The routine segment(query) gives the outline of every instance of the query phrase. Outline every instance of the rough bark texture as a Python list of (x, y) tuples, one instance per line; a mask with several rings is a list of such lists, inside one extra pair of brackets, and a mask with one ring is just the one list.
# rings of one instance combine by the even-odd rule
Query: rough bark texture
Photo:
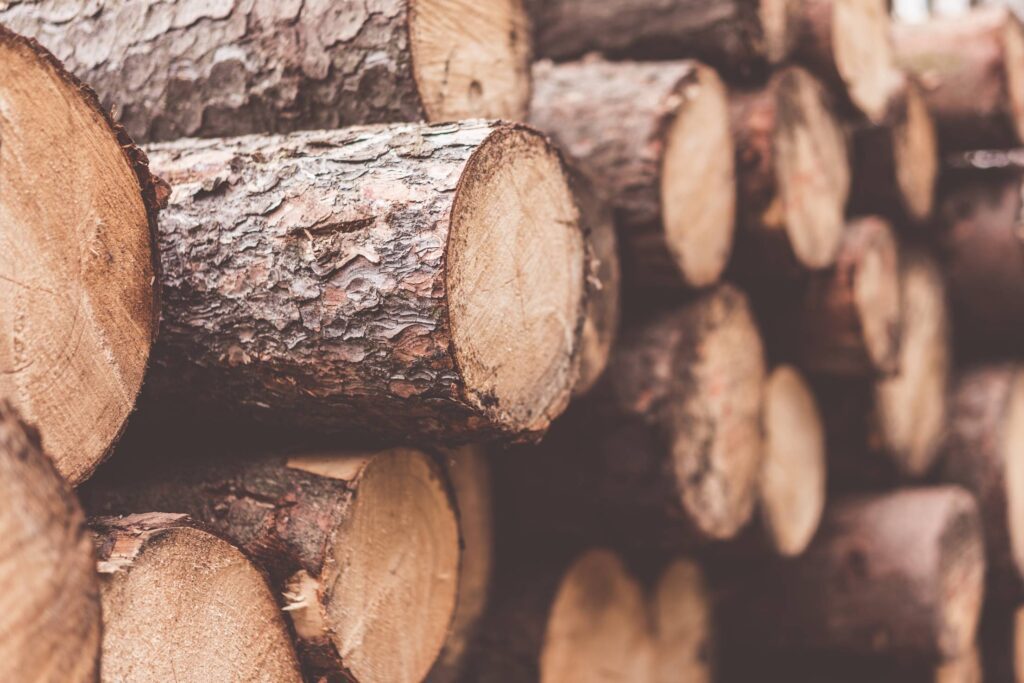
[(899, 64), (922, 83), (929, 108), (936, 120), (941, 144), (947, 149), (1015, 147), (1024, 141), (1024, 86), (1020, 83), (1024, 72), (1024, 31), (1012, 11), (1005, 7), (987, 7), (973, 10), (969, 15), (933, 19), (923, 24), (895, 24), (894, 38)]
[(99, 588), (91, 542), (79, 504), (46, 455), (42, 453), (37, 433), (23, 425), (13, 407), (0, 399), (0, 532), (0, 650), (0, 680), (30, 683), (94, 683), (98, 678), (101, 630)]
[(174, 679), (194, 682), (277, 683), (301, 683), (302, 677), (291, 638), (264, 574), (238, 549), (179, 514), (152, 513), (116, 518), (96, 518), (91, 521), (97, 548), (102, 589), (104, 630), (101, 680), (113, 683), (139, 683)]
[[(164, 312), (149, 385), (157, 396), (235, 408), (263, 420), (333, 431), (364, 432), (412, 441), (527, 436), (541, 433), (566, 404), (576, 378), (579, 333), (584, 315), (584, 246), (560, 159), (536, 133), (512, 124), (469, 122), (437, 126), (399, 125), (219, 141), (192, 140), (152, 147), (154, 165), (176, 185), (159, 226)], [(464, 331), (455, 327), (455, 312), (486, 297), (491, 314), (462, 314)], [(501, 211), (515, 221), (504, 236), (481, 238), (504, 220), (493, 216)], [(458, 293), (454, 260), (470, 260), (468, 279)], [(514, 384), (519, 396), (506, 400), (503, 387)], [(497, 203), (486, 217), (476, 215), (489, 201)], [(504, 329), (500, 351), (492, 336)], [(506, 297), (491, 293), (499, 284)]]
[[(524, 8), (517, 2), (482, 3), (377, 0), (339, 5), (322, 0), (296, 1), (232, 0), (210, 3), (151, 0), (13, 0), (0, 7), (0, 23), (39, 40), (100, 93), (106, 110), (114, 107), (132, 136), (143, 141), (330, 128), (363, 123), (424, 120), (443, 121), (479, 116), (522, 120), (527, 106), (529, 49)], [(430, 39), (448, 43), (444, 57), (422, 52), (421, 42)], [(455, 27), (433, 23), (449, 14), (460, 17)], [(449, 84), (443, 69), (445, 57), (456, 65)], [(482, 54), (496, 57), (477, 62)]]
[(609, 62), (593, 57), (559, 66), (545, 61), (534, 66), (534, 92), (531, 104), (531, 123), (548, 133), (586, 168), (609, 193), (619, 230), (626, 279), (632, 286), (704, 287), (719, 279), (731, 252), (735, 210), (735, 184), (732, 141), (725, 120), (727, 109), (726, 90), (712, 70), (693, 61), (653, 62)]
[(561, 60), (577, 58), (594, 51), (617, 57), (627, 56), (644, 59), (695, 57), (740, 77), (749, 77), (763, 74), (767, 66), (782, 61), (789, 53), (794, 35), (796, 16), (794, 3), (776, 0), (531, 0), (537, 56)]

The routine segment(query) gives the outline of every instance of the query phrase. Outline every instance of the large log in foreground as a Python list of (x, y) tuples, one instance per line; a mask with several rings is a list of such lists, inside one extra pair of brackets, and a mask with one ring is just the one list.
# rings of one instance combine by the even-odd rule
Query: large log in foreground
[(151, 147), (154, 168), (176, 186), (159, 229), (164, 311), (150, 382), (155, 394), (187, 401), (196, 396), (273, 421), (331, 431), (341, 429), (398, 438), (454, 441), (495, 437), (522, 438), (540, 434), (566, 404), (576, 381), (580, 332), (584, 316), (584, 242), (562, 158), (539, 134), (519, 125), (476, 121), (433, 126), (399, 125), (225, 140), (188, 140)]
[(459, 574), (459, 533), (455, 510), (437, 464), (426, 454), (404, 448), (372, 454), (312, 454), (285, 458), (231, 459), (183, 467), (180, 454), (168, 453), (161, 459), (174, 465), (162, 469), (146, 462), (111, 473), (109, 480), (92, 482), (83, 493), (92, 513), (107, 514), (146, 510), (187, 513), (238, 545), (268, 571), (274, 587), (282, 596), (306, 666), (325, 675), (353, 681), (414, 683), (423, 679), (441, 650), (454, 612)]
[(732, 252), (736, 195), (732, 141), (728, 123), (728, 93), (715, 71), (693, 61), (655, 62), (609, 62), (591, 57), (579, 62), (557, 65), (545, 61), (534, 66), (534, 93), (531, 105), (531, 123), (550, 134), (607, 188), (616, 215), (627, 281), (642, 285), (704, 287), (718, 280)]
[(1024, 142), (1024, 28), (1009, 7), (994, 6), (974, 10), (968, 15), (933, 19), (923, 24), (897, 24), (894, 28), (894, 39), (899, 63), (922, 84), (929, 109), (935, 118), (942, 147), (952, 149), (1015, 147)]
[(121, 431), (140, 388), (156, 326), (152, 231), (157, 192), (143, 155), (106, 115), (91, 91), (74, 78), (44, 49), (0, 27), (0, 112), (0, 176), (3, 186), (0, 198), (0, 320), (0, 391), (39, 431), (61, 474), (73, 484), (84, 480), (102, 460)]
[(208, 533), (180, 514), (152, 513), (116, 518), (98, 518), (91, 520), (99, 556), (99, 572), (102, 580), (103, 630), (102, 680), (112, 683), (147, 683), (153, 681), (300, 683), (302, 678), (294, 648), (277, 603), (264, 575), (236, 548), (215, 535)]
[(0, 400), (0, 519), (0, 637), (0, 681), (95, 683), (99, 670), (101, 624), (99, 590), (91, 539), (86, 530), (84, 517), (76, 499), (40, 448), (38, 434), (22, 425), (17, 414), (8, 402)]
[(135, 138), (145, 141), (332, 128), (355, 124), (407, 121), (445, 121), (478, 117), (524, 119), (529, 93), (529, 41), (527, 19), (520, 0), (377, 0), (339, 5), (329, 2), (229, 2), (206, 4), (175, 2), (153, 4), (148, 0), (102, 0), (86, 5), (68, 0), (34, 0), (2, 5), (0, 21), (15, 30), (34, 37), (66, 61), (69, 69), (95, 86), (107, 110), (116, 105), (123, 123)]

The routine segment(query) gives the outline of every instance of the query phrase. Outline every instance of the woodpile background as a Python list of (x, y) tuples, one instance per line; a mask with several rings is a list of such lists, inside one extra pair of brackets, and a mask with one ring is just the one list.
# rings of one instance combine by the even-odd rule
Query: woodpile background
[(887, 0), (7, 0), (0, 7), (0, 678), (19, 683), (281, 682), (434, 683), (937, 683), (1024, 682), (1024, 25), (1011, 8), (994, 2), (953, 15), (896, 19)]

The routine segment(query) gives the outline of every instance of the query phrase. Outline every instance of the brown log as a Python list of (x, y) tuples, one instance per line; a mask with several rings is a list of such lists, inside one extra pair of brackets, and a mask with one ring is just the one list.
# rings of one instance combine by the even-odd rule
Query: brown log
[[(779, 653), (769, 657), (747, 657), (723, 678), (724, 683), (747, 683), (751, 680), (785, 681), (792, 683), (980, 683), (984, 680), (1004, 681), (1009, 679), (995, 678), (983, 678), (982, 662), (977, 647), (971, 647), (965, 654), (937, 664), (896, 657), (848, 657), (825, 655)], [(989, 675), (986, 666), (984, 676)]]
[(976, 496), (983, 517), (989, 573), (989, 591), (1003, 602), (1015, 603), (1024, 600), (1024, 467), (1019, 454), (1024, 445), (1024, 375), (1020, 366), (1012, 363), (977, 367), (963, 373), (956, 382), (951, 403), (949, 427), (942, 447), (940, 477), (944, 481), (961, 485)]
[(923, 24), (895, 24), (894, 39), (899, 63), (923, 85), (928, 107), (935, 118), (942, 147), (949, 149), (1012, 147), (1024, 143), (1024, 29), (1009, 7), (994, 6), (972, 10), (968, 15), (933, 19)]
[(102, 592), (103, 626), (102, 680), (117, 683), (183, 680), (198, 683), (207, 682), (242, 681), (276, 683), (303, 681), (291, 638), (265, 577), (240, 550), (179, 514), (151, 513), (118, 517), (96, 518), (90, 521), (96, 537)]
[(870, 122), (878, 124), (887, 118), (900, 82), (900, 75), (893, 48), (889, 15), (885, 0), (803, 0), (799, 5), (799, 24), (795, 55), (846, 100), (849, 105)]
[(72, 0), (30, 0), (2, 5), (0, 23), (36, 38), (65, 61), (72, 72), (94, 85), (107, 109), (118, 107), (121, 121), (136, 139), (146, 141), (333, 128), (362, 123), (413, 121), (446, 121), (479, 117), (523, 120), (528, 102), (530, 53), (527, 18), (520, 0), (495, 0), (480, 4), (471, 0), (378, 0), (340, 5), (322, 0), (290, 2), (155, 3), (151, 0), (99, 0), (86, 6)]
[(172, 466), (161, 468), (151, 463), (121, 469), (102, 482), (91, 483), (84, 495), (91, 512), (99, 514), (122, 513), (140, 509), (187, 513), (236, 544), (266, 569), (291, 621), (305, 666), (334, 680), (411, 682), (423, 680), (442, 648), (455, 609), (459, 570), (459, 532), (456, 513), (441, 472), (430, 456), (409, 448), (373, 453), (329, 453), (263, 458), (205, 458), (205, 463), (183, 468), (180, 453), (167, 453), (159, 459)]
[(934, 121), (929, 111), (921, 87), (910, 78), (905, 78), (891, 108), (890, 119), (880, 125), (860, 125), (854, 128), (852, 147), (852, 164), (853, 170), (850, 203), (850, 211), (860, 214), (882, 214), (899, 224), (917, 225), (929, 218), (934, 208), (935, 187), (939, 169), (938, 144)]
[(685, 550), (698, 543), (734, 537), (753, 515), (762, 458), (761, 403), (765, 369), (760, 338), (744, 295), (730, 286), (721, 286), (628, 332), (614, 352), (604, 382), (557, 423), (543, 443), (494, 460), (503, 518), (514, 522), (514, 533), (536, 538), (545, 536), (650, 549)]
[(92, 91), (70, 75), (50, 53), (0, 26), (0, 69), (5, 75), (0, 86), (0, 177), (4, 186), (0, 194), (0, 335), (0, 391), (40, 432), (59, 472), (74, 485), (88, 477), (118, 437), (140, 389), (156, 327), (157, 307), (154, 293), (153, 238), (158, 183), (149, 175), (145, 156), (104, 112)]
[(537, 55), (563, 61), (580, 57), (590, 52), (599, 52), (619, 58), (662, 59), (696, 57), (741, 78), (760, 75), (768, 65), (782, 62), (791, 50), (796, 30), (797, 4), (791, 0), (654, 0), (533, 0), (530, 4), (532, 9)]
[(149, 385), (163, 399), (226, 406), (262, 420), (325, 431), (356, 431), (405, 440), (454, 441), (496, 437), (523, 438), (542, 433), (567, 402), (578, 375), (578, 338), (584, 316), (584, 242), (561, 157), (539, 134), (516, 124), (473, 121), (433, 126), (413, 124), (225, 140), (189, 140), (152, 146), (153, 166), (176, 185), (159, 229), (164, 312)]
[(0, 647), (0, 680), (39, 683), (54, 681), (70, 683), (93, 683), (98, 680), (101, 626), (99, 589), (92, 546), (77, 499), (41, 449), (37, 432), (24, 426), (14, 408), (0, 399), (0, 528)]
[(611, 683), (635, 683), (649, 680), (653, 645), (647, 603), (641, 587), (616, 554), (608, 550), (594, 549), (567, 560), (524, 553), (519, 562), (500, 563), (493, 601), (484, 620), (463, 681), (467, 683), (558, 683), (566, 681), (607, 681)]
[(737, 160), (738, 191), (743, 200), (740, 205), (737, 247), (744, 264), (751, 263), (751, 269), (778, 279), (780, 270), (825, 268), (835, 261), (844, 226), (844, 210), (849, 190), (850, 174), (845, 135), (822, 86), (803, 69), (792, 67), (777, 73), (764, 88), (733, 93), (730, 105)]
[(974, 641), (983, 598), (985, 563), (981, 523), (971, 494), (957, 486), (917, 488), (847, 498), (828, 506), (820, 533), (802, 557), (770, 567), (758, 566), (749, 582), (737, 590), (727, 611), (729, 630), (724, 637), (741, 647), (757, 650), (806, 650), (854, 656), (903, 657), (934, 665), (969, 652)]
[(673, 683), (680, 680), (689, 683), (709, 683), (714, 680), (713, 641), (714, 628), (712, 598), (701, 568), (694, 562), (682, 558), (672, 561), (663, 571), (651, 595), (654, 632), (654, 650), (651, 683)]
[(582, 61), (557, 65), (545, 61), (534, 66), (534, 93), (531, 105), (531, 122), (549, 134), (593, 173), (596, 180), (608, 189), (617, 220), (626, 277), (640, 286), (703, 287), (718, 281), (730, 256), (733, 237), (736, 193), (732, 142), (728, 125), (728, 97), (725, 87), (714, 70), (693, 61), (655, 62), (608, 62), (592, 57)]

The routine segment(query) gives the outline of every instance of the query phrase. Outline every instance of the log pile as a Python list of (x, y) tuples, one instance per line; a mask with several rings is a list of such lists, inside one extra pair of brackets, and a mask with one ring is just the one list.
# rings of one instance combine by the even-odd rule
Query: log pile
[(1004, 6), (902, 25), (884, 0), (402, 0), (202, 3), (184, 0), (14, 0), (0, 4), (0, 494), (0, 680), (37, 682), (612, 683), (1024, 682), (1024, 151), (1024, 23)]

